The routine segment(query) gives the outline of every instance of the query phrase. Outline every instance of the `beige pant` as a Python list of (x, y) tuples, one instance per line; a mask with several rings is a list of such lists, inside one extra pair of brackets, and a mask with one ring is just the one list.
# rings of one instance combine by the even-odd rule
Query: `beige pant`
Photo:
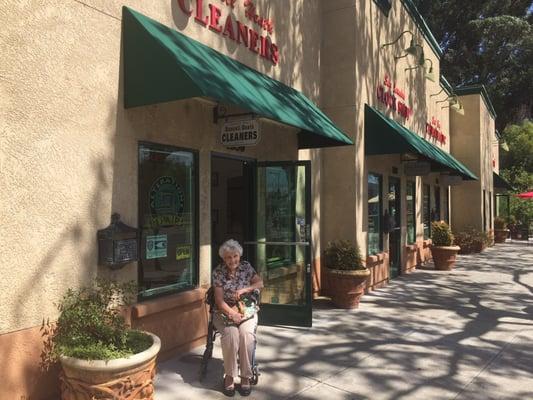
[(225, 326), (222, 317), (216, 312), (213, 320), (215, 328), (221, 333), (221, 344), (223, 355), (224, 366), (225, 374), (234, 377), (239, 376), (239, 366), (237, 360), (238, 357), (240, 364), (240, 376), (246, 378), (252, 378), (252, 366), (256, 335), (255, 333), (257, 325), (257, 314), (251, 319), (246, 321), (239, 326)]

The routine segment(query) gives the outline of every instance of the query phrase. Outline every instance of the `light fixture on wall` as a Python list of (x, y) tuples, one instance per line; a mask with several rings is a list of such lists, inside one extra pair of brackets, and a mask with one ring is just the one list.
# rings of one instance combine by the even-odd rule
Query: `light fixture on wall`
[(443, 103), (443, 102), (447, 102), (451, 105), (456, 103), (458, 102), (458, 98), (457, 95), (452, 95), (443, 100), (437, 101), (436, 104)]
[(404, 54), (400, 56), (394, 56), (395, 60), (405, 57), (409, 55), (416, 56), (422, 55), (419, 57), (419, 63), (420, 65), (420, 57), (423, 63), (423, 50), (421, 45), (415, 42), (414, 35), (410, 30), (405, 30), (392, 42), (384, 44), (381, 47), (382, 49), (388, 46), (396, 44), (407, 32), (411, 35), (410, 45), (404, 49)]
[(438, 96), (439, 95), (446, 90), (444, 89), (446, 88), (443, 88), (438, 92), (430, 95), (430, 97)]
[(400, 56), (394, 56), (395, 60), (406, 57), (409, 55), (416, 56), (417, 58), (417, 66), (423, 66), (425, 58), (423, 49), (421, 45), (417, 43), (416, 43), (404, 50), (405, 52), (406, 53)]
[(439, 101), (436, 102), (436, 104), (444, 102), (448, 101), (449, 105), (447, 106), (440, 107), (443, 108), (450, 108), (457, 112), (458, 114), (463, 115), (465, 114), (464, 109), (464, 108), (460, 102), (458, 96), (454, 94), (443, 100)]
[(458, 100), (457, 103), (450, 105), (450, 108), (457, 112), (459, 114), (463, 116), (465, 115), (464, 107), (462, 105)]
[[(424, 61), (424, 77), (432, 82), (436, 82), (436, 78), (435, 74), (433, 70), (433, 63), (431, 59), (427, 58)], [(430, 63), (429, 69), (425, 67), (425, 61), (429, 61)]]
[(500, 145), (503, 150), (507, 152), (509, 151), (509, 147), (506, 141), (502, 140), (500, 143)]
[[(414, 34), (409, 30), (405, 30), (392, 42), (384, 44), (381, 47), (382, 49), (386, 47), (394, 44), (397, 43), (404, 34), (409, 33), (411, 36), (411, 40), (409, 48), (405, 49), (408, 52), (411, 50), (409, 49), (413, 50), (415, 42), (414, 41)], [(413, 54), (415, 53), (410, 53)]]
[[(417, 68), (422, 67), (424, 68), (424, 77), (432, 82), (436, 82), (436, 78), (435, 75), (433, 71), (433, 64), (431, 59), (427, 58), (425, 58), (420, 64), (420, 60), (419, 59), (419, 64), (413, 67), (406, 68), (405, 71), (417, 69)], [(429, 61), (430, 63), (429, 70), (425, 65), (425, 61)], [(422, 56), (423, 58), (423, 54), (422, 52)]]

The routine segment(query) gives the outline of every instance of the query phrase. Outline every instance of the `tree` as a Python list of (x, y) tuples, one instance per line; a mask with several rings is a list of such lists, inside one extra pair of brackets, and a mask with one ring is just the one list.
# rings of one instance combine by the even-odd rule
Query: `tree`
[(475, 0), (466, 2), (458, 0), (413, 0), (425, 19), (444, 52), (441, 62), (443, 74), (453, 86), (476, 84), (482, 84), (486, 86), (498, 116), (496, 121), (498, 129), (502, 130), (510, 123), (515, 123), (527, 118), (533, 118), (533, 42), (533, 0), (493, 0), (485, 1)]
[[(502, 138), (508, 145), (510, 151), (500, 153), (501, 164), (501, 174), (517, 191), (517, 193), (533, 190), (533, 121), (525, 120), (519, 125), (510, 125), (503, 131)], [(521, 199), (511, 195), (510, 203), (511, 213), (519, 221), (523, 223), (533, 222), (533, 201)]]
[[(502, 138), (507, 144), (509, 148), (508, 152), (503, 151), (500, 153), (501, 169), (511, 170), (514, 169), (518, 171), (523, 171), (533, 175), (533, 120), (525, 120), (519, 125), (510, 125), (503, 131)], [(521, 189), (526, 190), (533, 187), (533, 182), (523, 182), (524, 185), (531, 185), (527, 187), (521, 187)]]

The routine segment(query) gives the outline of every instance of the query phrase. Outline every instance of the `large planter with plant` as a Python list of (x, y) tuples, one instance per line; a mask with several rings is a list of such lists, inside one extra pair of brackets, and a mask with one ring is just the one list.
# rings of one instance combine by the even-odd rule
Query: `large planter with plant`
[(360, 299), (364, 292), (370, 272), (363, 264), (358, 246), (353, 246), (350, 242), (342, 240), (328, 244), (325, 253), (325, 258), (328, 274), (328, 279), (329, 289), (332, 300), (335, 305), (341, 308), (349, 309), (358, 307)]
[(454, 238), (450, 228), (446, 222), (442, 221), (436, 221), (432, 223), (432, 243), (431, 248), (432, 256), (436, 270), (452, 270), (455, 263), (457, 254), (461, 247), (453, 245)]
[(58, 305), (60, 313), (57, 323), (48, 323), (43, 326), (45, 337), (45, 350), (42, 357), (44, 366), (49, 366), (58, 359), (61, 365), (60, 378), (61, 400), (71, 400), (113, 399), (120, 400), (154, 400), (155, 361), (161, 346), (160, 338), (152, 334), (131, 329), (126, 323), (121, 311), (125, 305), (129, 303), (134, 290), (132, 285), (99, 280), (94, 287), (75, 290), (70, 289)]
[(507, 238), (508, 238), (510, 230), (508, 229), (507, 228), (507, 224), (504, 218), (498, 217), (497, 216), (494, 220), (494, 239), (495, 243), (504, 243)]

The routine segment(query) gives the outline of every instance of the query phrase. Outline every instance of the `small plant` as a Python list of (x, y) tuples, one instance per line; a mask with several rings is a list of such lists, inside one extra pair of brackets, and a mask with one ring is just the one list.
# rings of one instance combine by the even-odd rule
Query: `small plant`
[(477, 249), (481, 248), (481, 250), (488, 246), (492, 243), (491, 235), (487, 232), (481, 231), (476, 231), (475, 234), (475, 238), (474, 242)]
[(492, 243), (492, 239), (489, 233), (485, 232), (479, 231), (474, 228), (468, 227), (464, 231), (456, 233), (455, 238), (455, 243), (461, 247), (460, 254), (467, 254), (475, 252), (480, 252), (486, 247)]
[(433, 221), (432, 224), (432, 242), (434, 246), (452, 246), (454, 242), (454, 237), (448, 224), (444, 221)]
[(469, 254), (473, 252), (474, 246), (474, 240), (471, 234), (467, 232), (463, 231), (459, 232), (458, 232), (454, 235), (455, 241), (454, 239), (456, 246), (460, 246), (461, 250), (458, 252), (461, 254)]
[(354, 246), (348, 240), (340, 240), (338, 241), (330, 242), (327, 247), (324, 254), (325, 256), (326, 266), (331, 269), (344, 270), (367, 270), (363, 263), (359, 248), (358, 246)]
[(132, 303), (135, 297), (136, 287), (134, 283), (119, 283), (111, 281), (97, 279), (93, 287), (84, 287), (80, 289), (69, 289), (57, 306), (59, 313), (57, 322), (44, 321), (41, 330), (45, 338), (44, 349), (41, 355), (41, 366), (47, 370), (61, 355), (90, 360), (105, 360), (126, 357), (144, 351), (152, 345), (152, 338), (144, 333), (131, 329), (126, 323), (124, 318), (121, 314), (121, 308)]
[(497, 229), (502, 230), (507, 229), (507, 223), (505, 219), (501, 217), (496, 217), (494, 220), (494, 229)]

